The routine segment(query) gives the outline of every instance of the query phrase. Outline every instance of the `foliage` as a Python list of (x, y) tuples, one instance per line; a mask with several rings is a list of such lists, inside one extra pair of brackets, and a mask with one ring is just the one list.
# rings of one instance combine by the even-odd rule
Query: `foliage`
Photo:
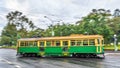
[(37, 29), (29, 31), (28, 34), (28, 36), (26, 37), (33, 38), (34, 37), (35, 38), (44, 36), (43, 32), (44, 30), (40, 28), (37, 28)]
[(110, 26), (109, 27), (109, 23), (111, 19), (110, 17), (111, 15), (109, 10), (100, 9), (96, 10), (98, 9), (93, 9), (91, 13), (84, 17), (79, 21), (76, 22), (76, 24), (65, 24), (63, 23), (62, 25), (58, 24), (55, 25), (50, 27), (51, 28), (47, 29), (45, 34), (47, 35), (45, 36), (51, 36), (52, 27), (55, 33), (55, 36), (67, 36), (71, 34), (87, 34), (92, 35), (99, 34), (104, 36), (105, 38), (105, 42), (107, 43), (111, 42), (112, 34), (113, 36), (114, 32)]
[[(120, 37), (119, 34), (120, 32), (119, 27), (120, 29), (119, 20), (120, 20), (119, 17), (120, 19), (119, 15), (114, 16), (114, 18), (110, 12), (110, 10), (100, 9), (93, 9), (91, 13), (90, 13), (86, 16), (84, 17), (80, 20), (75, 23), (77, 24), (65, 24), (63, 23), (62, 25), (58, 24), (55, 25), (50, 27), (50, 28), (45, 31), (45, 33), (46, 35), (44, 36), (51, 36), (52, 27), (55, 33), (55, 36), (66, 36), (72, 34), (86, 34), (93, 35), (98, 34), (103, 35), (105, 39), (105, 43), (107, 44), (108, 43), (113, 42), (113, 35), (116, 34), (119, 36), (117, 37)], [(115, 13), (119, 14), (117, 11), (117, 13), (116, 12), (116, 9), (114, 15)]]
[(67, 24), (63, 23), (62, 25), (58, 24), (54, 25), (55, 26), (51, 27), (45, 31), (45, 36), (52, 36), (52, 32), (51, 34), (52, 30), (53, 27), (53, 30), (55, 34), (55, 36), (67, 36), (71, 34), (76, 34), (80, 33), (78, 27), (74, 24)]
[[(8, 13), (8, 15), (6, 17), (8, 21), (8, 23), (4, 28), (2, 32), (1, 39), (2, 44), (11, 44), (15, 43), (18, 37), (20, 38), (20, 36), (23, 38), (28, 37), (26, 38), (33, 37), (48, 37), (52, 36), (52, 29), (54, 32), (56, 37), (57, 36), (67, 36), (71, 34), (85, 34), (94, 35), (96, 34), (103, 35), (105, 39), (105, 43), (108, 44), (112, 42), (113, 42), (113, 35), (116, 34), (117, 34), (118, 41), (120, 41), (120, 10), (118, 9), (115, 10), (113, 14), (111, 14), (110, 10), (100, 9), (93, 9), (88, 15), (83, 17), (82, 19), (77, 21), (76, 24), (66, 24), (64, 23), (60, 25), (59, 23), (53, 26), (51, 24), (48, 29), (44, 30), (40, 28), (37, 28), (32, 21), (29, 20), (26, 16), (22, 14), (22, 12), (17, 11)], [(15, 42), (12, 42), (13, 41)]]
[(1, 38), (1, 44), (10, 45), (15, 45), (17, 40), (18, 39), (22, 37), (23, 38), (32, 36), (32, 34), (28, 35), (30, 34), (28, 33), (32, 31), (35, 30), (36, 27), (35, 26), (33, 22), (29, 20), (26, 16), (21, 13), (23, 12), (15, 11), (13, 12), (8, 13), (8, 15), (6, 16), (8, 23), (7, 24), (2, 31)]
[(8, 13), (8, 15), (6, 17), (8, 21), (8, 23), (14, 24), (17, 28), (19, 35), (21, 35), (21, 37), (26, 37), (26, 35), (29, 29), (30, 30), (31, 29), (32, 31), (35, 27), (35, 26), (32, 21), (31, 21), (24, 15), (22, 14), (24, 13), (17, 11), (12, 12)]
[(114, 33), (108, 25), (107, 23), (110, 19), (110, 17), (111, 15), (109, 10), (99, 9), (98, 10), (94, 9), (93, 8), (92, 12), (85, 17), (84, 16), (80, 23), (78, 22), (76, 23), (79, 23), (79, 27), (81, 27), (82, 28), (84, 33), (87, 32), (87, 34), (99, 34), (104, 36), (105, 38), (105, 42), (108, 43), (109, 43), (110, 39), (112, 34)]
[(1, 42), (3, 44), (9, 45), (16, 44), (17, 38), (16, 39), (17, 33), (17, 29), (15, 25), (13, 24), (8, 23), (7, 26), (6, 25), (2, 31)]

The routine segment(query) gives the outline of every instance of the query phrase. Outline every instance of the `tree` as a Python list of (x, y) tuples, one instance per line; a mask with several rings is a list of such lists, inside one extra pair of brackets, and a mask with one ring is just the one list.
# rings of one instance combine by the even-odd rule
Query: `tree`
[[(7, 24), (2, 31), (1, 38), (1, 43), (4, 44), (11, 45), (15, 45), (17, 41), (17, 39), (21, 38), (22, 37), (28, 37), (32, 35), (32, 33), (31, 34), (29, 33), (31, 32), (33, 32), (31, 31), (36, 32), (36, 30), (34, 31), (34, 30), (36, 27), (32, 21), (28, 19), (25, 15), (22, 14), (22, 12), (16, 11), (8, 13), (8, 15), (6, 16), (8, 23)], [(30, 34), (29, 36), (28, 34), (29, 34)]]
[(22, 15), (22, 12), (16, 11), (13, 12), (13, 11), (9, 13), (8, 14), (6, 17), (8, 21), (8, 23), (13, 24), (17, 27), (18, 31), (18, 32), (22, 37), (26, 37), (26, 33), (29, 32), (27, 31), (31, 29), (32, 31), (35, 27), (35, 26), (32, 21), (31, 21), (24, 15)]
[(120, 17), (120, 10), (119, 9), (115, 9), (114, 12), (113, 16), (116, 17)]
[(59, 23), (53, 26), (51, 26), (45, 31), (45, 33), (46, 31), (45, 36), (51, 36), (52, 27), (55, 33), (55, 36), (68, 36), (68, 35), (81, 33), (81, 29), (78, 29), (80, 28), (76, 26), (78, 25), (72, 24), (66, 24), (64, 23), (60, 25)]
[(110, 20), (111, 13), (110, 15), (110, 10), (100, 9), (96, 10), (98, 9), (93, 9), (92, 12), (85, 17), (84, 16), (80, 22), (76, 22), (79, 23), (79, 27), (83, 30), (80, 31), (84, 31), (81, 33), (85, 34), (83, 33), (92, 34), (99, 34), (104, 36), (105, 38), (105, 42), (108, 43), (110, 39), (112, 34), (114, 34), (114, 33), (108, 25), (108, 21)]
[(4, 29), (2, 31), (1, 39), (1, 43), (4, 44), (11, 45), (15, 45), (17, 40), (17, 30), (16, 26), (12, 23), (13, 24), (9, 23), (4, 27)]
[(27, 35), (29, 35), (27, 37), (31, 38), (35, 37), (33, 38), (43, 37), (44, 35), (44, 30), (40, 28), (37, 28), (37, 29), (29, 31)]

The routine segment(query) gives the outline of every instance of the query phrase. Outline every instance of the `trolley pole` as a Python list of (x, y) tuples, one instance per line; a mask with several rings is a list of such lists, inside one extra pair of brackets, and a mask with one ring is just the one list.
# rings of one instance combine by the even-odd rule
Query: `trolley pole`
[(114, 51), (117, 51), (118, 50), (117, 45), (117, 36), (118, 35), (114, 34)]
[(54, 34), (53, 28), (52, 26), (52, 36), (54, 36), (55, 32)]

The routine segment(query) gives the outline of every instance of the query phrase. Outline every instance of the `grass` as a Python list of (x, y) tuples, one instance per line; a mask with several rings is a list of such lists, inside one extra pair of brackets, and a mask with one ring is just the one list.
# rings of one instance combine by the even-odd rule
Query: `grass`
[[(105, 45), (104, 48), (106, 50), (114, 50), (115, 49), (114, 45)], [(118, 49), (119, 51), (120, 49), (120, 45), (117, 45)]]
[(16, 49), (17, 47), (13, 45), (11, 46), (3, 46), (0, 48), (5, 48), (12, 49)]

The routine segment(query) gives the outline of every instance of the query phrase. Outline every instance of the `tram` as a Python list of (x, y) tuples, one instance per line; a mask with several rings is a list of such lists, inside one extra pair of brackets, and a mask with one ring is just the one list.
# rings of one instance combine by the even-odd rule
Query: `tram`
[(28, 56), (40, 56), (44, 57), (49, 56), (63, 56), (78, 57), (96, 57), (98, 55), (103, 55), (104, 58), (104, 52), (103, 43), (104, 41), (103, 36), (99, 35), (85, 35), (77, 34), (73, 34), (69, 36), (52, 37), (48, 37), (32, 38), (24, 38), (18, 39), (17, 44), (17, 55)]

